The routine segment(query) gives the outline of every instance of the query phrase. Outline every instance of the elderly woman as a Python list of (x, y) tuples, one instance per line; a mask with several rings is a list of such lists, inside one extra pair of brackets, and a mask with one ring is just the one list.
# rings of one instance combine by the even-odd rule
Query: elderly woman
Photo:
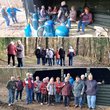
[(81, 19), (78, 24), (78, 28), (77, 32), (80, 32), (80, 28), (82, 25), (82, 30), (81, 34), (84, 34), (85, 32), (85, 28), (88, 24), (92, 23), (93, 19), (92, 21), (92, 14), (90, 12), (89, 8), (87, 6), (84, 10), (84, 11), (85, 12), (80, 15)]
[(97, 84), (96, 80), (93, 80), (93, 76), (94, 75), (90, 74), (88, 75), (88, 79), (85, 83), (86, 87), (87, 101), (88, 106), (89, 110), (92, 110), (90, 109), (95, 110), (96, 106), (96, 98), (97, 88)]

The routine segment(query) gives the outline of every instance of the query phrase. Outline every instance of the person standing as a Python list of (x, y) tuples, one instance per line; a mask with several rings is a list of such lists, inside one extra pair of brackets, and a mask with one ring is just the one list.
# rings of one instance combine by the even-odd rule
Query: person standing
[(2, 17), (4, 18), (6, 25), (6, 27), (9, 27), (10, 25), (10, 20), (8, 16), (8, 14), (6, 10), (6, 7), (3, 6), (1, 10)]
[(69, 106), (70, 99), (72, 87), (70, 83), (69, 84), (69, 80), (66, 76), (62, 90), (62, 93), (64, 105), (65, 107), (68, 106)]
[(55, 56), (56, 54), (56, 64), (59, 65), (60, 65), (60, 60), (59, 49), (57, 49)]
[(40, 62), (41, 55), (41, 51), (40, 47), (37, 47), (36, 51), (35, 49), (35, 54), (37, 59), (37, 63), (39, 66)]
[[(21, 76), (18, 76), (16, 82), (16, 89), (17, 87), (16, 92), (16, 101), (18, 101), (18, 97), (21, 99), (19, 100), (22, 100), (22, 96), (23, 88), (23, 82), (20, 77)], [(19, 96), (20, 96), (21, 97), (19, 97)]]
[(52, 65), (53, 53), (53, 52), (50, 48), (48, 52), (49, 58), (49, 66), (53, 66)]
[(65, 67), (65, 51), (62, 46), (59, 50), (60, 60), (60, 66), (64, 65)]
[(15, 96), (16, 85), (15, 78), (14, 76), (11, 76), (11, 80), (9, 80), (6, 87), (7, 87), (8, 91), (8, 106), (10, 106), (14, 104)]
[(67, 19), (69, 15), (69, 10), (67, 5), (65, 1), (62, 1), (61, 4), (61, 6), (58, 12), (58, 19), (61, 23), (65, 23), (63, 22), (67, 21)]
[(68, 55), (67, 55), (69, 59), (69, 66), (73, 66), (73, 58), (75, 54), (74, 55), (74, 50), (71, 45), (68, 51)]
[(98, 86), (96, 80), (93, 80), (93, 76), (94, 75), (90, 74), (88, 75), (88, 79), (85, 83), (86, 87), (87, 101), (88, 106), (89, 110), (92, 110), (90, 109), (95, 110), (96, 106), (96, 97)]
[(41, 84), (40, 88), (41, 94), (41, 105), (43, 105), (46, 101), (47, 103), (47, 80), (48, 79), (44, 78), (42, 83)]
[(41, 51), (42, 61), (42, 65), (45, 65), (46, 63), (46, 50), (43, 48)]
[(56, 87), (54, 83), (54, 79), (52, 78), (51, 77), (50, 81), (47, 86), (48, 96), (48, 105), (52, 104), (53, 106), (54, 104), (54, 100), (56, 93)]
[(67, 75), (67, 79), (68, 78), (71, 85), (75, 84), (74, 83), (74, 80), (70, 74), (69, 72)]
[(23, 67), (23, 63), (24, 55), (24, 47), (20, 40), (17, 41), (17, 47), (16, 45), (17, 50), (16, 54), (18, 63), (18, 67)]
[(34, 82), (32, 78), (30, 73), (28, 73), (27, 72), (26, 77), (24, 81), (24, 85), (26, 92), (26, 104), (31, 104), (32, 102), (32, 98), (33, 92)]
[(74, 82), (72, 91), (73, 91), (75, 103), (75, 108), (80, 107), (81, 110), (82, 107), (82, 96), (84, 93), (85, 88), (84, 83), (82, 83), (79, 76), (77, 76), (75, 82)]
[(18, 23), (17, 16), (17, 11), (21, 12), (22, 11), (12, 6), (10, 6), (7, 10), (8, 13), (11, 18), (13, 23)]
[(61, 92), (63, 83), (61, 82), (59, 77), (57, 77), (56, 80), (55, 84), (56, 86), (56, 92), (55, 99), (56, 103), (60, 103), (61, 101)]
[(12, 57), (13, 64), (13, 67), (15, 67), (15, 58), (16, 52), (17, 50), (15, 45), (13, 41), (11, 41), (9, 45), (7, 47), (8, 60), (8, 66), (10, 66), (10, 61)]
[(34, 83), (34, 91), (36, 95), (36, 102), (39, 102), (37, 103), (41, 102), (41, 92), (40, 91), (41, 81), (40, 81), (38, 76), (36, 76), (36, 79)]

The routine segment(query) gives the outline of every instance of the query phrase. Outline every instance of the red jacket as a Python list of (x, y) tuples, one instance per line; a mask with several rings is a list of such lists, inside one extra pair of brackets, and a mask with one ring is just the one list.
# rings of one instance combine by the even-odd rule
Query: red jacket
[(25, 80), (23, 84), (25, 86), (23, 87), (28, 87), (29, 89), (33, 89), (34, 87), (34, 83), (32, 79), (30, 78), (29, 78)]
[(16, 50), (17, 50), (15, 45), (9, 44), (7, 48), (8, 54), (16, 55)]
[(41, 93), (43, 94), (47, 94), (47, 83), (42, 82), (40, 88)]
[(62, 89), (63, 83), (61, 82), (57, 83), (59, 82), (55, 82), (56, 88), (56, 93), (60, 94)]

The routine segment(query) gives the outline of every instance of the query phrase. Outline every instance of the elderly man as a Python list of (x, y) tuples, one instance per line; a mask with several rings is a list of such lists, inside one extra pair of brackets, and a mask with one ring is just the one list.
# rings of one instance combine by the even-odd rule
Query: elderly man
[(93, 80), (93, 76), (94, 75), (90, 74), (88, 75), (88, 79), (85, 84), (86, 84), (86, 90), (87, 98), (87, 102), (89, 110), (92, 110), (90, 109), (95, 110), (96, 106), (96, 98), (97, 88), (97, 84), (96, 80)]
[(14, 104), (15, 94), (16, 86), (15, 77), (13, 76), (11, 76), (11, 80), (8, 81), (7, 86), (6, 86), (8, 90), (8, 95), (9, 93), (8, 98), (8, 106), (12, 106), (10, 105)]
[(17, 48), (16, 46), (17, 50), (17, 54), (16, 54), (18, 62), (18, 67), (23, 67), (23, 63), (24, 53), (24, 47), (20, 40), (18, 40), (17, 43)]

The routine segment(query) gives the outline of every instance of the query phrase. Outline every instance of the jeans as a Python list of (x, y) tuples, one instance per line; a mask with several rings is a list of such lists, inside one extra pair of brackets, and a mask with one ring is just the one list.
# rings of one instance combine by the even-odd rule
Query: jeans
[(26, 88), (26, 102), (27, 104), (32, 103), (32, 101), (33, 89)]
[(46, 58), (44, 57), (42, 57), (42, 65), (45, 65), (46, 61)]
[(5, 22), (6, 22), (6, 26), (9, 26), (10, 25), (10, 21), (8, 17), (9, 16), (4, 16)]
[(48, 104), (54, 103), (54, 95), (48, 95)]
[(63, 96), (63, 101), (65, 106), (69, 106), (69, 102), (70, 102), (69, 96)]
[(10, 65), (10, 62), (12, 56), (13, 66), (15, 66), (15, 55), (9, 54), (8, 55), (8, 65)]
[(75, 103), (75, 105), (82, 107), (82, 96), (80, 97), (74, 97)]
[(18, 63), (18, 67), (23, 67), (23, 59), (21, 58), (17, 58)]
[(9, 104), (13, 104), (14, 102), (15, 94), (15, 90), (11, 89), (9, 89), (8, 92), (8, 102)]
[(89, 96), (91, 95), (87, 95), (87, 99), (88, 107), (94, 109), (95, 109), (96, 105), (96, 96), (95, 95)]
[(41, 102), (41, 93), (36, 93), (36, 100), (37, 102)]
[(56, 64), (59, 65), (60, 65), (60, 59), (56, 59)]
[(49, 58), (49, 66), (52, 66), (52, 58)]
[(73, 64), (73, 57), (69, 57), (69, 66), (72, 66)]
[(11, 18), (13, 22), (14, 23), (18, 23), (16, 16), (16, 15), (12, 16), (11, 17)]
[(16, 100), (18, 100), (18, 96), (20, 95), (20, 100), (22, 100), (22, 91), (24, 90), (17, 90), (16, 93)]
[(60, 103), (61, 101), (61, 95), (57, 93), (56, 92), (55, 99), (56, 103)]
[(82, 32), (85, 32), (85, 27), (90, 23), (88, 22), (83, 22), (81, 19), (78, 24), (78, 30), (80, 30), (81, 25), (82, 27)]
[(37, 58), (37, 63), (39, 66), (40, 62), (40, 58)]
[(41, 94), (41, 103), (47, 102), (47, 94)]
[(64, 65), (65, 67), (65, 57), (60, 57), (60, 66)]

